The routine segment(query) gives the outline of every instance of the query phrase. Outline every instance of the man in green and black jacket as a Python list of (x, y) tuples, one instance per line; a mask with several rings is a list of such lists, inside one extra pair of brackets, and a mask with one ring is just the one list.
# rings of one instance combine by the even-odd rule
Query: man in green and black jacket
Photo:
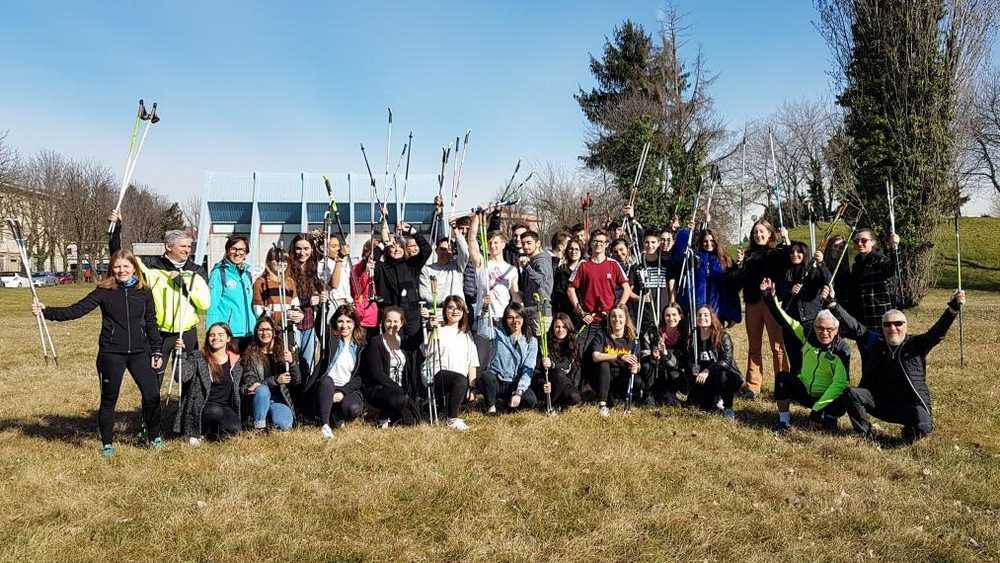
[(846, 413), (847, 407), (845, 392), (849, 385), (850, 351), (846, 342), (839, 337), (839, 321), (828, 311), (820, 311), (814, 322), (814, 330), (807, 332), (802, 324), (790, 317), (780, 306), (775, 295), (774, 283), (767, 277), (760, 284), (761, 293), (768, 308), (781, 327), (791, 368), (789, 372), (777, 373), (774, 394), (778, 405), (779, 420), (774, 430), (781, 434), (790, 430), (790, 402), (794, 401), (811, 409), (810, 419), (823, 423), (824, 427), (832, 430), (837, 428), (837, 419)]

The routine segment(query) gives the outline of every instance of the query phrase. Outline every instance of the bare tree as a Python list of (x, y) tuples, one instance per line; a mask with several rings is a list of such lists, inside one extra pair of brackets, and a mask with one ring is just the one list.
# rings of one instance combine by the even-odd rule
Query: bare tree
[(191, 231), (195, 231), (199, 228), (201, 213), (202, 201), (201, 194), (196, 192), (190, 195), (181, 205), (181, 209), (186, 225)]
[(66, 230), (66, 239), (76, 245), (78, 261), (82, 264), (85, 260), (93, 265), (106, 256), (107, 233), (107, 218), (114, 205), (117, 193), (115, 177), (108, 167), (100, 163), (85, 161), (72, 161), (66, 165), (64, 186), (60, 199), (57, 203), (61, 223)]
[(575, 171), (551, 162), (546, 162), (536, 167), (537, 172), (530, 183), (526, 186), (524, 201), (527, 207), (538, 217), (540, 233), (546, 240), (557, 230), (566, 229), (577, 223), (585, 223), (584, 213), (581, 207), (582, 199), (590, 193), (591, 203), (587, 210), (592, 227), (604, 224), (609, 218), (616, 219), (620, 218), (624, 201), (619, 191), (612, 186), (606, 174), (594, 173), (586, 171)]
[(163, 225), (163, 216), (172, 204), (167, 198), (153, 191), (146, 185), (133, 185), (129, 187), (122, 204), (122, 213), (123, 221), (127, 221), (127, 225), (122, 232), (122, 248), (130, 248), (135, 242), (152, 242), (162, 240), (164, 232)]
[(963, 176), (973, 184), (985, 184), (991, 186), (996, 194), (1000, 194), (1000, 68), (994, 68), (989, 72), (984, 74), (975, 91), (963, 136), (963, 158), (962, 168)]
[(66, 163), (63, 156), (51, 150), (41, 150), (26, 163), (23, 175), (25, 187), (33, 193), (33, 197), (26, 201), (25, 205), (33, 222), (32, 232), (39, 238), (39, 262), (49, 258), (51, 268), (55, 270), (55, 257), (59, 256), (64, 267), (68, 262), (67, 242), (59, 211), (59, 202), (62, 197), (62, 193)]

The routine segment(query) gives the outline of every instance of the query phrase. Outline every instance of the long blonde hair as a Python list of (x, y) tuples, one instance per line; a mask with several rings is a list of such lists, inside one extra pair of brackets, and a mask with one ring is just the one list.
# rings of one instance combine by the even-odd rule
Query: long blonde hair
[(97, 283), (97, 287), (105, 289), (118, 289), (119, 283), (113, 273), (113, 268), (115, 263), (120, 260), (125, 260), (131, 263), (134, 269), (134, 275), (139, 279), (134, 287), (137, 289), (141, 289), (147, 286), (141, 271), (138, 260), (132, 252), (122, 249), (112, 254), (109, 260), (109, 268), (108, 275)]

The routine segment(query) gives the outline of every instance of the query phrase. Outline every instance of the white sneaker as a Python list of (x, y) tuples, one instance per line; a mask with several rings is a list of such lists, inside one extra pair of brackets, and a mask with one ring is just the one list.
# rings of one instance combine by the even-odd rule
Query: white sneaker
[(189, 445), (193, 447), (199, 447), (202, 443), (202, 439), (197, 437), (190, 437), (189, 440)]
[(328, 440), (333, 438), (333, 432), (331, 427), (327, 424), (322, 426), (321, 430), (321, 434), (324, 440)]
[(382, 419), (378, 420), (376, 426), (380, 429), (385, 429), (389, 428), (391, 420), (387, 418), (386, 419)]
[(610, 416), (610, 410), (608, 406), (606, 405), (600, 405), (599, 408), (599, 415), (606, 418)]
[(446, 424), (448, 428), (462, 432), (465, 432), (469, 430), (469, 427), (462, 418), (449, 418)]

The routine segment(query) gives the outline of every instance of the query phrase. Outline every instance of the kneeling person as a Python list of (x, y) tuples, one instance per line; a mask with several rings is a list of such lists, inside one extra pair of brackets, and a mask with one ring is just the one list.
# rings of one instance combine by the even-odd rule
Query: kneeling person
[(775, 432), (784, 433), (790, 429), (790, 402), (793, 401), (811, 409), (810, 419), (822, 422), (827, 429), (836, 429), (838, 418), (846, 412), (846, 399), (843, 395), (849, 384), (850, 351), (846, 343), (839, 337), (839, 321), (828, 311), (821, 311), (815, 318), (813, 331), (807, 331), (802, 324), (787, 314), (777, 301), (774, 283), (768, 278), (764, 278), (760, 286), (761, 292), (768, 309), (781, 327), (791, 369), (776, 375), (775, 396), (778, 406), (779, 421), (775, 427)]

